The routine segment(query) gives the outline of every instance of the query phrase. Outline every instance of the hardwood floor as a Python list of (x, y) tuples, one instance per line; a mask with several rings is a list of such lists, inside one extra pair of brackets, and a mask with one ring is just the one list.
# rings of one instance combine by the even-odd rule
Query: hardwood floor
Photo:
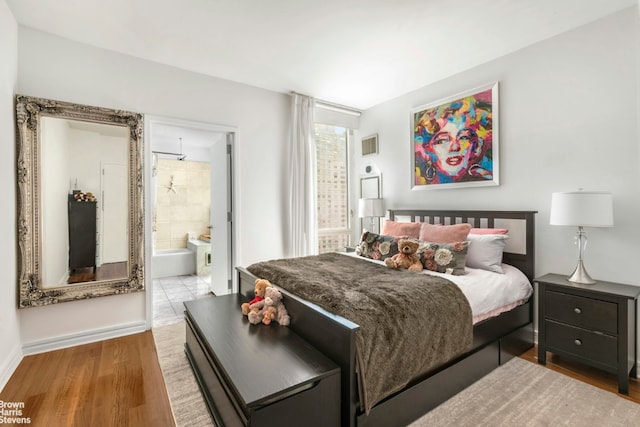
[(19, 365), (0, 395), (0, 401), (25, 403), (20, 417), (30, 418), (32, 426), (112, 426), (116, 427), (175, 426), (151, 331), (138, 334), (25, 357)]
[[(546, 367), (555, 371), (616, 394), (619, 396), (640, 404), (640, 380), (637, 378), (629, 378), (629, 396), (618, 393), (617, 375), (593, 368), (575, 361), (548, 352)], [(523, 359), (538, 364), (537, 351), (537, 346), (535, 346), (519, 356)]]
[(75, 283), (95, 281), (116, 279), (127, 277), (127, 262), (106, 263), (98, 267), (89, 267), (76, 269), (71, 274), (67, 282), (70, 284)]
[[(25, 357), (0, 395), (0, 400), (4, 402), (23, 402), (22, 417), (30, 417), (32, 426), (65, 427), (69, 426), (168, 427), (175, 426), (163, 378), (158, 362), (152, 332), (143, 333), (31, 356)], [(640, 381), (634, 377), (630, 379), (629, 396), (617, 394), (617, 376), (548, 353), (547, 368), (611, 392), (640, 404)], [(519, 357), (537, 364), (537, 348), (534, 347)]]

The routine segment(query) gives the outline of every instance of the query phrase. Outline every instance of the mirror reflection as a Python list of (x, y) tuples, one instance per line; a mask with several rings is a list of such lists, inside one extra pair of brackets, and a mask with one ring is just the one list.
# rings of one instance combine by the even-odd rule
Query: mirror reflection
[(16, 148), (18, 273), (19, 307), (23, 308), (140, 291), (144, 290), (144, 248), (143, 117), (138, 113), (33, 97), (16, 95), (17, 144)]
[(44, 288), (101, 280), (123, 278), (127, 277), (127, 243), (128, 239), (127, 214), (127, 162), (129, 129), (125, 127), (48, 117), (43, 117), (41, 121), (42, 215), (43, 253), (42, 283)]
[[(382, 197), (381, 184), (381, 175), (377, 174), (373, 174), (360, 177), (360, 199), (376, 199)], [(365, 221), (369, 222), (369, 230), (377, 233), (381, 230), (380, 223), (380, 218), (375, 219), (371, 218), (360, 218), (360, 232), (367, 228)]]

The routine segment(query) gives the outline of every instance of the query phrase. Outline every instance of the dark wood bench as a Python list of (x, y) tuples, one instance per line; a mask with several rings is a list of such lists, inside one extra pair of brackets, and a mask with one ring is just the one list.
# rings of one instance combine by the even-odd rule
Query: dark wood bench
[(273, 323), (269, 326), (261, 324), (251, 325), (241, 313), (240, 306), (244, 299), (237, 294), (211, 297), (185, 302), (186, 336), (185, 350), (211, 414), (217, 424), (221, 426), (263, 426), (284, 425), (331, 426), (340, 424), (340, 368), (290, 329)]

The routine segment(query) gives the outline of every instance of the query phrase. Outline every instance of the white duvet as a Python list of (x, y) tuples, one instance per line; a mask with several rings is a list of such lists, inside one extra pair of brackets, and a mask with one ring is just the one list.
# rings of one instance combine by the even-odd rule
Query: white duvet
[(466, 274), (458, 276), (423, 270), (423, 274), (437, 275), (445, 278), (456, 284), (463, 292), (471, 306), (474, 324), (487, 318), (495, 316), (525, 302), (533, 294), (533, 289), (527, 278), (521, 271), (514, 267), (506, 264), (502, 264), (504, 274), (496, 273), (481, 269), (465, 267)]
[[(457, 276), (425, 270), (420, 274), (426, 274), (443, 277), (456, 284), (461, 290), (469, 302), (472, 312), (474, 324), (487, 318), (495, 316), (525, 302), (533, 294), (533, 289), (527, 278), (521, 271), (514, 267), (506, 264), (502, 264), (504, 274), (496, 273), (481, 269), (465, 267), (466, 274)], [(361, 257), (352, 252), (345, 254), (383, 265), (384, 262)]]

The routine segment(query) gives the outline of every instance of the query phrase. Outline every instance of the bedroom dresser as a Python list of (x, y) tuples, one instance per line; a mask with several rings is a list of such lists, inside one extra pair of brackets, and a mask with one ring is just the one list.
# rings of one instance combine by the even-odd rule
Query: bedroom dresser
[(597, 368), (617, 374), (619, 394), (628, 394), (629, 375), (636, 376), (636, 304), (640, 294), (640, 287), (603, 281), (599, 281), (594, 284), (582, 284), (569, 282), (565, 276), (554, 274), (548, 274), (536, 279), (539, 295), (538, 360), (540, 364), (545, 364), (547, 351), (568, 357)]
[(251, 325), (246, 316), (242, 316), (240, 305), (247, 300), (238, 294), (214, 296), (185, 302), (186, 337), (185, 350), (210, 412), (217, 425), (224, 426), (272, 426), (276, 425), (335, 426), (340, 425), (340, 368), (334, 363), (287, 327), (276, 325)]

